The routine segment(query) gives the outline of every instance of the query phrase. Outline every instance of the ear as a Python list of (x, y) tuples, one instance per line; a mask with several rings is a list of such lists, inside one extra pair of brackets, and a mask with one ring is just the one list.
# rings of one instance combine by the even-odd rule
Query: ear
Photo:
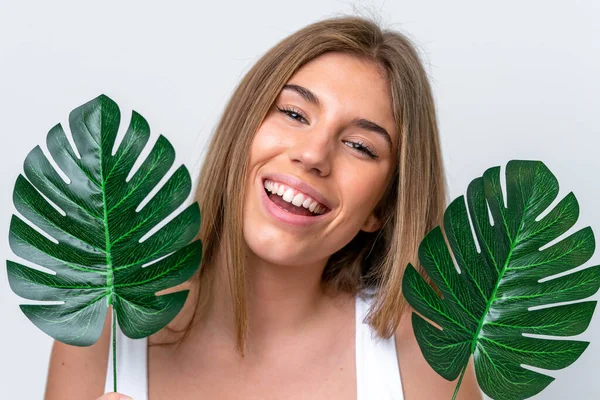
[(366, 232), (374, 232), (381, 228), (383, 224), (381, 220), (376, 216), (374, 210), (367, 218), (361, 229), (362, 230)]

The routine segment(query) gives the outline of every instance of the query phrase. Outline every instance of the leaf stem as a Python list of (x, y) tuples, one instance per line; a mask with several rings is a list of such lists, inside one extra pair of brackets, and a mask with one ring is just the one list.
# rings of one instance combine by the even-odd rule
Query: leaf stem
[(116, 354), (117, 350), (116, 343), (116, 313), (113, 306), (112, 315), (112, 332), (113, 360), (113, 380), (114, 392), (117, 392), (117, 359)]
[(452, 400), (455, 400), (457, 396), (464, 376), (467, 369), (467, 368), (466, 364), (465, 366), (462, 370), (458, 381), (453, 395)]

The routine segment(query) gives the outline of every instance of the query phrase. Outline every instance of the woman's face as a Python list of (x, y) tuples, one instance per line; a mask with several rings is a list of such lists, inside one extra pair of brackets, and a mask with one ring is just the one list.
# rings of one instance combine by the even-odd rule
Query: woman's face
[(243, 232), (246, 244), (253, 255), (267, 262), (279, 265), (305, 265), (323, 261), (347, 244), (361, 230), (371, 232), (380, 228), (382, 224), (373, 214), (373, 210), (382, 197), (395, 166), (396, 158), (397, 135), (388, 84), (380, 68), (374, 64), (343, 53), (327, 53), (306, 64), (293, 75), (279, 95), (257, 131), (251, 147), (243, 216)]

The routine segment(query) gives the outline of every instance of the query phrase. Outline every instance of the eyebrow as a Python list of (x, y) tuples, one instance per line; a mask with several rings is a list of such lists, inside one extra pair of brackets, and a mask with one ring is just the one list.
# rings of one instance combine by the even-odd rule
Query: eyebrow
[(298, 85), (292, 84), (286, 84), (282, 90), (289, 90), (293, 91), (297, 93), (308, 102), (320, 107), (320, 102), (316, 95), (308, 89), (304, 87)]
[[(354, 118), (351, 123), (356, 126), (362, 129), (373, 132), (383, 137), (391, 148), (392, 147), (392, 142), (391, 137), (387, 131), (382, 127), (374, 122), (367, 119), (361, 118)], [(318, 98), (315, 94), (305, 87), (293, 84), (286, 84), (282, 90), (290, 90), (295, 92), (308, 102), (315, 105), (319, 107), (322, 106)]]

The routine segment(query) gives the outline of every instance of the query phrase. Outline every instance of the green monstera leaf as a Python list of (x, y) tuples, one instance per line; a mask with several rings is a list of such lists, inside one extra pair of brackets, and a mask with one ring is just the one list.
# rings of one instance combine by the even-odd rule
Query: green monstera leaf
[[(542, 162), (511, 160), (506, 167), (506, 206), (500, 182), (500, 167), (491, 168), (468, 185), (466, 206), (463, 195), (453, 201), (445, 211), (443, 223), (448, 245), (439, 226), (427, 234), (419, 248), (419, 260), (437, 291), (409, 264), (404, 276), (403, 292), (408, 301), (420, 315), (413, 313), (412, 322), (418, 343), (426, 360), (438, 374), (449, 380), (459, 378), (454, 397), (457, 393), (469, 359), (472, 354), (479, 387), (493, 399), (524, 399), (539, 393), (555, 379), (522, 366), (531, 366), (549, 370), (565, 368), (574, 362), (588, 346), (588, 342), (535, 336), (542, 335), (561, 337), (578, 335), (587, 329), (596, 305), (595, 301), (578, 301), (593, 295), (600, 286), (600, 265), (571, 271), (588, 260), (596, 249), (592, 228), (586, 227), (551, 244), (575, 224), (580, 211), (574, 193), (569, 193), (545, 215), (541, 216), (558, 196), (558, 181)], [(438, 325), (441, 330), (421, 316)]]
[(17, 210), (26, 220), (13, 214), (10, 227), (9, 243), (15, 254), (50, 271), (30, 267), (7, 260), (9, 284), (15, 293), (27, 299), (62, 303), (21, 305), (22, 311), (36, 326), (52, 337), (67, 344), (85, 346), (95, 343), (101, 334), (109, 305), (113, 306), (113, 335), (116, 320), (125, 335), (134, 339), (146, 337), (160, 330), (178, 314), (187, 298), (188, 290), (156, 296), (156, 292), (175, 286), (189, 279), (200, 266), (202, 248), (199, 240), (193, 241), (200, 225), (200, 211), (197, 202), (190, 205), (154, 232), (149, 232), (165, 220), (187, 199), (191, 189), (190, 175), (183, 165), (175, 171), (145, 205), (140, 206), (167, 173), (174, 162), (175, 152), (169, 142), (161, 135), (134, 174), (132, 168), (149, 139), (150, 131), (146, 120), (134, 110), (128, 129), (116, 151), (112, 154), (120, 122), (120, 110), (108, 96), (102, 95), (73, 110), (69, 116), (70, 129), (77, 153), (68, 140), (61, 125), (54, 126), (47, 135), (47, 149), (66, 179), (61, 176), (38, 145), (27, 155), (24, 165), (25, 176), (19, 175), (15, 184), (13, 200)]

